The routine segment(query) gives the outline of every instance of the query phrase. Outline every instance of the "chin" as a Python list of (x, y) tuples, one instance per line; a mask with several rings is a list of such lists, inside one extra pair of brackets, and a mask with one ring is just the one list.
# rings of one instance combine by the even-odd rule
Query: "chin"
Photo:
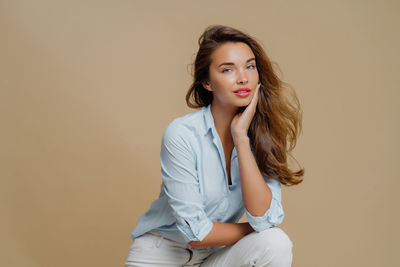
[(241, 103), (237, 106), (240, 107), (245, 107), (249, 105), (251, 101), (252, 100), (245, 100), (241, 101)]

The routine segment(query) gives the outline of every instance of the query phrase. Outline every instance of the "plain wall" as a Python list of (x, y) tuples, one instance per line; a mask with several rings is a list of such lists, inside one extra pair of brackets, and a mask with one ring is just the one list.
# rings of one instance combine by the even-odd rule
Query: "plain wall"
[(283, 190), (283, 203), (286, 215), (281, 227), (293, 240), (294, 267), (364, 266), (400, 266), (397, 255), (399, 248), (399, 173), (400, 57), (400, 5), (398, 1), (155, 1), (11, 1), (0, 1), (0, 265), (43, 267), (123, 266), (131, 243), (129, 235), (141, 215), (158, 195), (161, 181), (159, 157), (161, 137), (166, 126), (175, 118), (196, 110), (187, 108), (184, 98), (191, 81), (190, 65), (198, 48), (197, 39), (209, 24), (222, 24), (232, 26), (247, 32), (261, 42), (271, 60), (278, 63), (282, 71), (282, 79), (291, 84), (296, 91), (303, 109), (303, 130), (293, 154), (305, 171), (304, 183)]

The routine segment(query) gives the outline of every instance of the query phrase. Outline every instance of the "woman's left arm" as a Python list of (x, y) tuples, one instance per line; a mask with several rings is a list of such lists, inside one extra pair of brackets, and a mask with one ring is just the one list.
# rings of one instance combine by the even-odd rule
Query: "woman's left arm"
[(264, 229), (278, 224), (283, 219), (283, 212), (280, 201), (280, 184), (277, 179), (266, 182), (259, 169), (250, 146), (250, 141), (247, 135), (248, 129), (255, 112), (258, 99), (259, 89), (258, 85), (252, 100), (245, 110), (241, 113), (236, 115), (232, 121), (231, 126), (231, 132), (238, 156), (238, 160), (244, 205), (248, 214), (248, 220), (256, 231)]
[(240, 175), (242, 192), (244, 204), (245, 207), (250, 214), (254, 216), (263, 216), (269, 208), (271, 203), (272, 197), (272, 193), (269, 187), (263, 178), (260, 172), (250, 147), (249, 138), (246, 136), (235, 139), (235, 144), (238, 156), (238, 160)]

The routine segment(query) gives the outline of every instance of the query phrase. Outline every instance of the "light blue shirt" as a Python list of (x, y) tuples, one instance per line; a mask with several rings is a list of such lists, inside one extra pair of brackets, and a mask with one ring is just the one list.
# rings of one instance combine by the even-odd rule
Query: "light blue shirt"
[(241, 189), (241, 185), (236, 148), (234, 147), (231, 156), (231, 177), (232, 185), (229, 185), (224, 152), (221, 141), (215, 127), (214, 121), (211, 111), (211, 104), (195, 112), (187, 114), (172, 121), (163, 133), (160, 156), (162, 181), (159, 198), (152, 203), (148, 211), (140, 217), (135, 229), (131, 232), (131, 238), (135, 238), (151, 230), (155, 230), (162, 236), (181, 243), (188, 243), (192, 241), (201, 241), (208, 235), (213, 226), (213, 222), (224, 222), (237, 223), (245, 212), (249, 223), (255, 231), (259, 232), (270, 227), (279, 225), (285, 216), (281, 203), (281, 185), (278, 178), (267, 178), (263, 176), (272, 193), (272, 199), (270, 207), (263, 216), (252, 216), (244, 206)]

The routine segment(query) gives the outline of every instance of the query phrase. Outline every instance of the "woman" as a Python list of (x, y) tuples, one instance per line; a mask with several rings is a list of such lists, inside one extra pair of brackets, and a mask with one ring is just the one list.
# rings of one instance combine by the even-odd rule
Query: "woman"
[[(275, 74), (271, 63), (260, 45), (248, 35), (230, 27), (218, 25), (208, 27), (199, 39), (199, 49), (194, 64), (194, 81), (186, 95), (186, 100), (189, 107), (202, 109), (176, 119), (169, 124), (163, 135), (160, 155), (162, 183), (159, 198), (153, 202), (149, 210), (141, 216), (135, 229), (131, 234), (133, 241), (125, 266), (257, 266), (282, 267), (292, 266), (292, 243), (288, 236), (277, 226), (283, 221), (284, 213), (281, 203), (281, 184), (292, 185), (300, 183), (305, 169), (294, 172), (288, 168), (287, 156), (295, 145), (297, 136), (301, 129), (301, 117), (300, 106), (294, 91), (292, 95), (293, 103), (289, 103), (285, 95), (287, 89)], [(237, 223), (245, 212), (248, 222)]]

